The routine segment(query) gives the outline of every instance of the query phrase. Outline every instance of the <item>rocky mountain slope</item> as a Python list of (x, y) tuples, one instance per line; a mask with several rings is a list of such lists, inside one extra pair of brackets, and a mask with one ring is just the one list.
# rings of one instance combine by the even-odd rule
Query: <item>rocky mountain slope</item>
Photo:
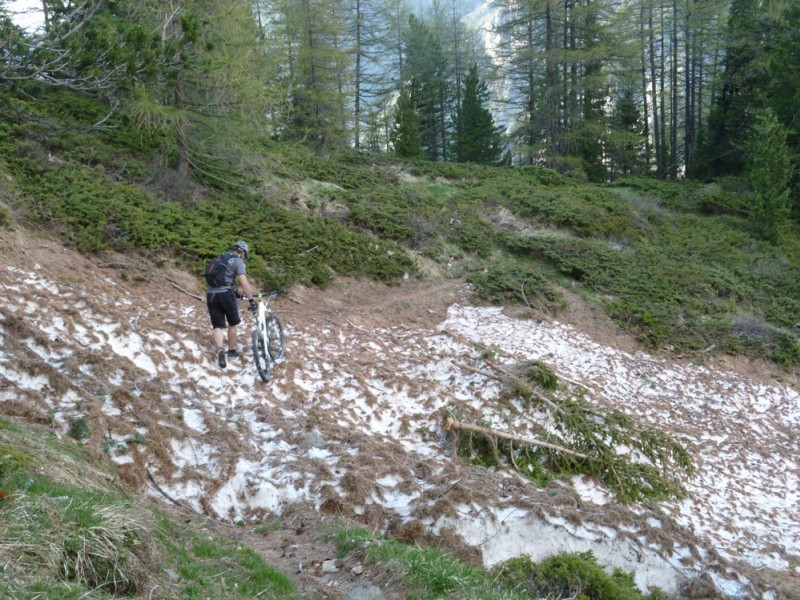
[[(800, 466), (797, 461), (800, 408), (797, 379), (761, 364), (710, 358), (704, 366), (673, 357), (645, 355), (633, 342), (573, 296), (571, 309), (557, 317), (520, 318), (514, 311), (470, 306), (468, 291), (459, 281), (435, 276), (395, 287), (342, 279), (327, 289), (295, 288), (274, 304), (286, 327), (287, 355), (268, 385), (258, 379), (248, 353), (220, 371), (213, 359), (200, 279), (194, 274), (124, 256), (82, 256), (51, 240), (18, 229), (0, 233), (3, 262), (0, 268), (0, 407), (5, 418), (48, 425), (64, 436), (79, 420), (88, 426), (87, 444), (107, 454), (128, 486), (194, 518), (209, 516), (216, 527), (277, 521), (282, 524), (269, 540), (255, 540), (269, 560), (329, 598), (369, 580), (385, 586), (387, 598), (398, 597), (387, 574), (365, 574), (348, 564), (322, 573), (322, 563), (332, 552), (319, 538), (325, 518), (342, 517), (407, 540), (439, 544), (486, 566), (522, 553), (538, 560), (556, 552), (592, 550), (600, 563), (636, 573), (637, 585), (697, 597), (800, 598)], [(479, 366), (484, 347), (492, 348), (500, 362), (541, 359), (599, 406), (615, 406), (644, 424), (687, 438), (699, 471), (685, 484), (690, 494), (684, 501), (645, 506), (618, 504), (603, 487), (581, 476), (540, 489), (513, 471), (472, 467), (453, 454), (453, 438), (440, 427), (445, 409), (523, 434), (536, 429), (536, 415), (498, 402), (501, 384), (463, 366)], [(240, 333), (240, 350), (248, 350), (249, 314)]]

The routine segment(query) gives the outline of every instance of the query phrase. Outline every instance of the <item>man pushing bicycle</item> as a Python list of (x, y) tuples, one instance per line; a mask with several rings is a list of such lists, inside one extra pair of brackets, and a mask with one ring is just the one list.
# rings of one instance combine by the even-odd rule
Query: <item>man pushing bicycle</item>
[[(237, 301), (238, 296), (249, 299), (250, 311), (257, 312), (257, 306), (252, 289), (247, 279), (245, 262), (249, 257), (249, 247), (245, 241), (240, 240), (235, 243), (230, 250), (222, 253), (206, 266), (205, 273), (207, 288), (206, 302), (212, 326), (212, 338), (219, 367), (224, 369), (227, 365), (227, 358), (240, 356), (236, 348), (237, 337), (237, 327), (241, 322)], [(227, 323), (227, 352), (224, 346), (223, 330)], [(244, 293), (238, 294), (236, 288), (237, 276)]]

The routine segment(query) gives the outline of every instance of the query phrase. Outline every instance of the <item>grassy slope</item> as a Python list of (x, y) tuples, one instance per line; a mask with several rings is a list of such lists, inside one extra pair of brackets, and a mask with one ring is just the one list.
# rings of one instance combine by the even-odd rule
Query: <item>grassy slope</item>
[[(289, 576), (265, 563), (262, 557), (234, 535), (192, 525), (192, 514), (180, 517), (146, 505), (124, 488), (106, 457), (98, 457), (71, 439), (61, 440), (51, 433), (0, 420), (0, 596), (4, 598), (99, 599), (116, 597), (218, 599), (259, 598), (286, 600), (321, 597), (300, 592)], [(399, 581), (393, 588), (407, 598), (430, 599), (456, 597), (486, 600), (514, 600), (534, 597), (556, 597), (579, 588), (592, 598), (612, 600), (643, 598), (630, 575), (618, 571), (608, 576), (589, 554), (563, 555), (537, 564), (516, 560), (489, 572), (467, 564), (445, 551), (387, 540), (342, 522), (332, 527), (330, 535), (342, 555), (353, 555), (368, 568), (391, 569)], [(268, 534), (274, 523), (262, 527), (248, 526), (251, 535)], [(663, 597), (656, 592), (650, 598)]]
[[(750, 236), (743, 214), (744, 196), (733, 181), (707, 185), (638, 179), (602, 187), (580, 183), (541, 168), (512, 169), (429, 163), (397, 165), (384, 158), (353, 155), (320, 158), (297, 147), (275, 144), (263, 149), (272, 166), (262, 180), (222, 186), (182, 180), (168, 170), (153, 165), (157, 144), (140, 138), (119, 122), (112, 131), (88, 133), (61, 131), (56, 135), (35, 121), (19, 119), (1, 124), (0, 171), (6, 174), (2, 222), (15, 217), (24, 223), (56, 228), (64, 242), (88, 253), (106, 249), (143, 252), (161, 260), (167, 252), (198, 272), (206, 260), (240, 237), (248, 240), (255, 250), (249, 273), (264, 288), (284, 287), (298, 282), (325, 286), (335, 275), (360, 275), (391, 282), (417, 270), (417, 256), (450, 265), (450, 272), (464, 276), (477, 286), (477, 295), (487, 301), (527, 303), (538, 309), (556, 310), (562, 301), (556, 286), (567, 284), (603, 306), (616, 321), (636, 334), (645, 346), (701, 355), (706, 348), (765, 357), (791, 368), (800, 362), (800, 351), (795, 324), (800, 305), (796, 282), (800, 279), (800, 238), (796, 230), (778, 247)], [(62, 112), (99, 112), (100, 108), (84, 101), (64, 106)]]

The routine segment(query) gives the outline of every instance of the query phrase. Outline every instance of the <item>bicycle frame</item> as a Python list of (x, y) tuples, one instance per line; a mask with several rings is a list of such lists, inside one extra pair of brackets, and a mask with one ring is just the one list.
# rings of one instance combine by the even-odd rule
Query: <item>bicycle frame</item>
[(252, 349), (254, 361), (259, 375), (264, 382), (268, 382), (271, 378), (273, 365), (282, 360), (285, 352), (285, 341), (282, 324), (277, 316), (271, 315), (270, 300), (278, 295), (277, 290), (269, 293), (257, 295), (258, 302), (255, 314), (256, 319), (252, 334)]
[(268, 320), (271, 316), (271, 309), (269, 305), (271, 299), (277, 296), (277, 292), (271, 292), (264, 297), (263, 293), (258, 295), (258, 307), (256, 315), (256, 322), (255, 326), (263, 335), (265, 340), (268, 339), (268, 335), (267, 326)]

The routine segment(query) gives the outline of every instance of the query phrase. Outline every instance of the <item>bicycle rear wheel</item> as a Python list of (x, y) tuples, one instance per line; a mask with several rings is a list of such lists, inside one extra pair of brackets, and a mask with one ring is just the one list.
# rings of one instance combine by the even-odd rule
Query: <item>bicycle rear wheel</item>
[(267, 320), (266, 326), (268, 341), (267, 348), (270, 358), (275, 362), (280, 361), (285, 356), (285, 338), (282, 324), (278, 317), (274, 316), (270, 316)]
[(266, 341), (260, 331), (257, 329), (252, 332), (252, 352), (254, 361), (259, 377), (265, 382), (270, 382), (272, 371), (272, 361), (268, 353)]

